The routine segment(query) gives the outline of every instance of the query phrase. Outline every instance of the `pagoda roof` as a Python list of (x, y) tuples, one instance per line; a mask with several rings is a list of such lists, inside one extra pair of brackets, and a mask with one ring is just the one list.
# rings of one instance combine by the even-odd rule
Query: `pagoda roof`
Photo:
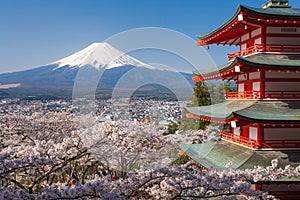
[[(222, 25), (213, 31), (207, 33), (202, 35), (197, 35), (197, 38), (201, 40), (198, 42), (198, 45), (204, 45), (208, 44), (217, 43), (228, 44), (228, 43), (217, 42), (218, 40), (217, 41), (213, 40), (209, 41), (201, 41), (202, 40), (206, 40), (213, 37), (214, 36), (218, 36), (218, 34), (221, 34), (221, 31), (224, 30), (230, 34), (230, 32), (236, 34), (236, 33), (243, 34), (244, 25), (243, 20), (239, 20), (238, 17), (241, 13), (246, 14), (253, 16), (260, 18), (276, 19), (284, 19), (291, 20), (291, 23), (294, 23), (295, 20), (299, 20), (300, 18), (300, 9), (296, 8), (287, 7), (283, 7), (255, 8), (249, 7), (247, 6), (239, 5), (234, 15), (227, 21)], [(235, 44), (236, 45), (238, 43), (231, 42), (229, 45)], [(253, 19), (249, 22), (253, 23)], [(236, 27), (233, 29), (231, 28)]]
[(191, 107), (186, 108), (189, 113), (200, 118), (203, 117), (203, 118), (228, 121), (236, 118), (257, 122), (300, 122), (300, 102), (283, 102), (279, 101), (275, 102), (265, 102), (261, 101), (251, 102), (239, 102), (233, 101), (231, 102), (226, 102), (209, 106)]
[(233, 118), (233, 113), (239, 110), (245, 109), (253, 104), (253, 102), (225, 102), (223, 103), (215, 104), (208, 106), (192, 107), (188, 107), (186, 108), (188, 112), (194, 115), (212, 119), (221, 120), (229, 120)]
[(233, 61), (217, 67), (205, 69), (206, 70), (197, 70), (193, 71), (193, 74), (197, 76), (209, 76), (215, 74), (219, 74), (224, 71), (228, 70), (235, 67), (238, 64), (244, 66), (250, 66), (252, 70), (253, 69), (255, 68), (264, 69), (275, 69), (281, 70), (279, 69), (290, 70), (295, 70), (299, 69), (300, 71), (300, 56), (298, 55), (285, 55), (273, 54), (261, 53), (254, 56), (248, 57), (236, 57)]
[(250, 13), (261, 16), (266, 16), (281, 17), (285, 17), (290, 18), (299, 17), (300, 19), (300, 10), (299, 8), (283, 7), (277, 7), (259, 8), (254, 8), (240, 5), (239, 7), (240, 11), (244, 11), (248, 13)]
[(276, 151), (272, 150), (268, 151), (256, 151), (249, 149), (224, 141), (217, 142), (212, 142), (197, 144), (181, 144), (180, 147), (183, 152), (193, 160), (207, 169), (214, 168), (222, 170), (227, 169), (226, 166), (230, 162), (233, 169), (251, 169), (256, 166), (260, 166), (265, 167), (270, 166), (273, 159), (278, 159), (278, 167), (284, 168), (286, 165), (297, 166), (300, 164), (300, 162), (290, 160), (290, 158), (299, 157), (300, 151)]

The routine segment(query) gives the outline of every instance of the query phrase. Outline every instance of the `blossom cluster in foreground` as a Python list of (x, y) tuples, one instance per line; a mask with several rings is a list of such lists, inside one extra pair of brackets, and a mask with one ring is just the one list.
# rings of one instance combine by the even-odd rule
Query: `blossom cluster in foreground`
[[(215, 169), (203, 170), (189, 162), (184, 165), (174, 165), (170, 163), (174, 158), (171, 150), (176, 148), (179, 142), (191, 143), (197, 141), (201, 142), (203, 138), (215, 140), (215, 137), (209, 137), (205, 131), (194, 131), (178, 133), (166, 136), (152, 124), (144, 124), (139, 122), (125, 121), (93, 123), (86, 127), (78, 126), (80, 120), (67, 113), (57, 113), (53, 112), (44, 114), (37, 112), (29, 116), (10, 115), (0, 116), (0, 126), (1, 130), (0, 175), (1, 182), (0, 199), (187, 199), (219, 197), (227, 199), (233, 198), (262, 199), (271, 199), (272, 197), (260, 191), (254, 191), (251, 184), (259, 181), (274, 180), (283, 177), (300, 177), (300, 168), (287, 166), (283, 169), (277, 167), (278, 162), (274, 159), (268, 168), (257, 167), (250, 170), (239, 170), (229, 169), (221, 171)], [(209, 127), (208, 132), (216, 131), (213, 127)]]

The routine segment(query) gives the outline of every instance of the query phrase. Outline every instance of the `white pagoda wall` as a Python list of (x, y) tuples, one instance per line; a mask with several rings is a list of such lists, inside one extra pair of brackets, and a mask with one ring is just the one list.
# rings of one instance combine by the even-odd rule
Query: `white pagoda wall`
[(265, 85), (265, 90), (268, 91), (300, 91), (300, 82), (266, 82)]
[(249, 74), (249, 79), (251, 80), (256, 79), (260, 79), (260, 72), (252, 72), (250, 73)]
[(266, 72), (265, 77), (268, 78), (280, 78), (284, 79), (289, 78), (299, 78), (300, 80), (300, 73), (284, 72)]
[(300, 140), (300, 128), (264, 128), (264, 140)]
[(300, 34), (300, 28), (298, 27), (272, 27), (268, 26), (270, 27), (266, 27), (266, 35), (267, 33), (266, 40), (266, 44), (269, 45), (300, 45), (300, 38), (296, 36), (296, 34)]
[[(297, 81), (297, 79), (300, 80), (300, 73), (282, 72), (266, 72), (266, 76), (265, 89), (267, 91), (300, 91), (300, 81)], [(295, 79), (295, 81), (285, 81), (288, 79)], [(276, 79), (276, 81), (273, 80)]]
[(266, 41), (267, 45), (300, 45), (300, 38), (298, 37), (270, 37), (270, 36), (266, 38)]

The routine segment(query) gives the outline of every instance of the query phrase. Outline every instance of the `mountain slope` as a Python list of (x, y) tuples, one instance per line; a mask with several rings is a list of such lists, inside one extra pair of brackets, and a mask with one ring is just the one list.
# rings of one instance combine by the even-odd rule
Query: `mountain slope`
[[(96, 74), (100, 70), (105, 70), (100, 79), (98, 88), (98, 92), (109, 96), (116, 85), (123, 90), (130, 90), (143, 80), (147, 81), (152, 84), (152, 94), (160, 87), (153, 87), (153, 83), (163, 83), (160, 85), (176, 85), (180, 88), (180, 83), (178, 83), (178, 77), (179, 73), (176, 72), (158, 69), (152, 66), (145, 64), (140, 61), (125, 54), (110, 45), (106, 43), (94, 43), (86, 48), (67, 57), (47, 65), (32, 69), (19, 72), (0, 74), (0, 84), (20, 84), (21, 86), (17, 88), (12, 88), (4, 90), (0, 88), (0, 97), (46, 96), (44, 95), (63, 96), (71, 96), (75, 79), (78, 72), (81, 68), (87, 69)], [(180, 76), (184, 77), (191, 82), (191, 74), (182, 73)], [(120, 80), (123, 81), (122, 84), (117, 85)], [(89, 81), (90, 76), (85, 78)]]
[(58, 65), (58, 68), (65, 66), (78, 67), (83, 67), (88, 65), (100, 69), (100, 68), (105, 69), (109, 69), (125, 65), (138, 66), (146, 67), (151, 69), (155, 69), (153, 66), (147, 65), (136, 59), (132, 57), (125, 54), (107, 43), (93, 43), (87, 47), (69, 56), (50, 64), (54, 65)]

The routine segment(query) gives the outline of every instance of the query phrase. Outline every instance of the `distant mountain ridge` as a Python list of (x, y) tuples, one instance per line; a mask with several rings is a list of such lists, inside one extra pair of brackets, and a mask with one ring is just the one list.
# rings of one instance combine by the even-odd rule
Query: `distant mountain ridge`
[[(0, 74), (0, 85), (14, 84), (14, 85), (18, 84), (19, 87), (4, 89), (0, 89), (0, 97), (14, 97), (37, 96), (49, 95), (52, 96), (71, 96), (75, 79), (78, 72), (81, 68), (97, 71), (98, 70), (105, 70), (100, 79), (97, 92), (107, 96), (111, 95), (111, 93), (114, 87), (123, 76), (131, 70), (135, 69), (135, 73), (131, 75), (128, 79), (133, 82), (142, 79), (146, 79), (150, 76), (159, 82), (168, 82), (168, 84), (181, 86), (178, 83), (178, 72), (159, 69), (144, 63), (118, 50), (109, 44), (107, 43), (93, 43), (87, 47), (69, 56), (47, 65), (23, 71), (10, 73)], [(191, 83), (192, 74), (184, 73), (179, 74)], [(153, 83), (151, 87), (153, 91), (147, 90), (150, 93), (155, 93), (155, 91), (161, 89), (161, 85), (153, 87)], [(124, 86), (124, 90), (132, 89)]]

